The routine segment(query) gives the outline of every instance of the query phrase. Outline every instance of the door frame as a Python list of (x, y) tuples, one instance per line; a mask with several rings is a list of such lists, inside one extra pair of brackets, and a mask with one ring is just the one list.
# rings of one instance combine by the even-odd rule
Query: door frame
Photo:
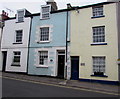
[[(56, 60), (57, 63), (57, 78), (58, 76), (58, 56), (60, 55), (64, 55), (65, 56), (65, 50), (64, 49), (62, 50), (63, 49), (55, 51), (57, 52), (57, 59), (56, 57), (57, 61)], [(64, 62), (64, 79), (65, 77), (65, 60)], [(62, 52), (64, 53), (59, 53)], [(65, 57), (65, 58), (66, 58), (67, 57)]]

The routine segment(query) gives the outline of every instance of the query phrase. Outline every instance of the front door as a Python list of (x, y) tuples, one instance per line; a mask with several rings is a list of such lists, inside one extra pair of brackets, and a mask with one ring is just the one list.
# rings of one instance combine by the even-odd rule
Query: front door
[(58, 55), (58, 75), (56, 75), (60, 78), (64, 78), (64, 72), (65, 60), (65, 55)]
[(79, 78), (79, 56), (72, 56), (71, 59), (71, 79), (74, 80), (78, 80)]
[(3, 51), (5, 52), (2, 52), (3, 56), (3, 62), (2, 71), (4, 72), (6, 68), (6, 63), (7, 55), (7, 51)]

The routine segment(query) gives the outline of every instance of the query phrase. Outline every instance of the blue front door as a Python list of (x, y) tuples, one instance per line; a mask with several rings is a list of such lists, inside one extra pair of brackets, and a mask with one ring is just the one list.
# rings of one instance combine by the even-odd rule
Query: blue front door
[(74, 80), (78, 80), (79, 78), (79, 56), (72, 56), (71, 59), (71, 79)]

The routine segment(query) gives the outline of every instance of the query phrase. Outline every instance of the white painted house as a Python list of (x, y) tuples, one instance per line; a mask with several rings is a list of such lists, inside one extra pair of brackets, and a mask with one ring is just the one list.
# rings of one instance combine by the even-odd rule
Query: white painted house
[(16, 17), (7, 19), (6, 21), (5, 19), (5, 25), (3, 29), (2, 43), (2, 47), (1, 51), (2, 49), (3, 63), (3, 71), (14, 72), (25, 72), (23, 73), (27, 72), (27, 63), (28, 51), (29, 39), (30, 27), (31, 21), (31, 17), (28, 15), (32, 14), (25, 9), (20, 9), (22, 10), (17, 10), (17, 12)]
[(7, 14), (3, 9), (2, 14), (0, 14), (0, 71), (2, 71), (3, 67), (2, 69), (3, 65), (1, 64), (3, 64), (3, 60), (1, 48), (1, 43), (3, 31), (4, 25), (4, 20), (10, 18), (8, 16), (8, 12)]

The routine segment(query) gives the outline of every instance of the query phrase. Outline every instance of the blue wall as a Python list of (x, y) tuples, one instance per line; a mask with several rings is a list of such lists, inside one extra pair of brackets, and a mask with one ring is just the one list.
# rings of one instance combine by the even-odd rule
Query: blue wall
[[(35, 55), (36, 53), (35, 54), (35, 49), (39, 48), (48, 47), (46, 48), (57, 47), (65, 47), (66, 45), (66, 17), (67, 13), (66, 15), (67, 12), (58, 12), (60, 13), (55, 13), (50, 15), (50, 19), (42, 20), (41, 21), (40, 16), (33, 16), (32, 22), (31, 33), (30, 43), (29, 54), (29, 59), (28, 70), (28, 74), (39, 75), (52, 75), (54, 74), (53, 67), (54, 69), (54, 65), (52, 66), (53, 63), (49, 62), (47, 63), (51, 66), (47, 68), (41, 67), (39, 67), (39, 68), (35, 66), (35, 61), (34, 61), (36, 57)], [(51, 39), (53, 39), (48, 43), (39, 43), (35, 42), (36, 36), (37, 27), (43, 26), (44, 25), (50, 25), (54, 26), (52, 28), (51, 36), (52, 35)], [(54, 54), (57, 52), (52, 52), (53, 55)], [(53, 59), (57, 57), (52, 57), (52, 60)], [(51, 55), (50, 53), (49, 56), (51, 59), (51, 57), (50, 54)]]
[[(40, 16), (34, 16), (32, 22), (31, 36), (30, 43), (30, 47), (36, 47), (51, 46), (65, 46), (66, 42), (66, 35), (65, 37), (66, 33), (66, 12), (59, 12), (61, 13), (57, 13), (51, 14), (50, 19), (44, 20), (40, 20)], [(48, 43), (37, 43), (35, 42), (36, 36), (35, 38), (36, 34), (36, 29), (37, 31), (36, 27), (40, 26), (44, 26), (42, 25), (53, 25), (52, 32), (53, 30), (52, 34), (52, 38), (51, 36), (52, 41)]]

